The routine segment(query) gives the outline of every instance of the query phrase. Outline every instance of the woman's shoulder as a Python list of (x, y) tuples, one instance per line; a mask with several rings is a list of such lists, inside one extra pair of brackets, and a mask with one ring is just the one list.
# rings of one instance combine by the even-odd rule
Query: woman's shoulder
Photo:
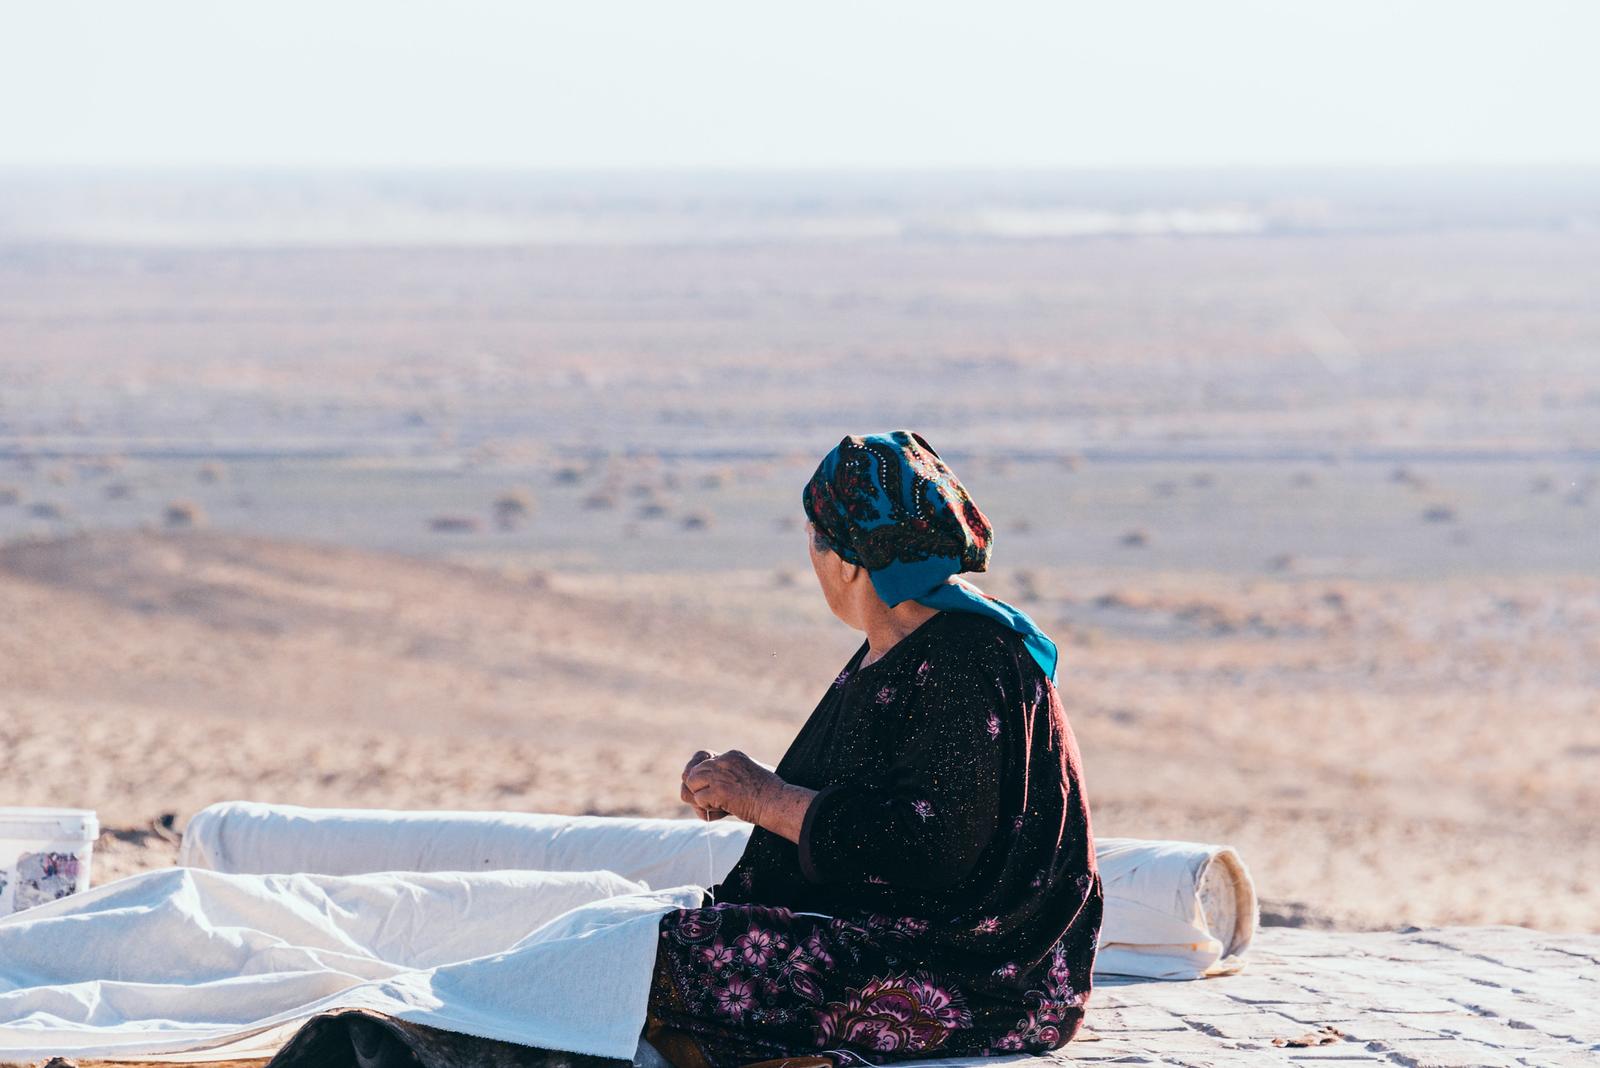
[(1010, 656), (1025, 648), (1020, 635), (1002, 622), (990, 616), (974, 612), (947, 611), (941, 613), (945, 617), (935, 640), (945, 646), (993, 655)]

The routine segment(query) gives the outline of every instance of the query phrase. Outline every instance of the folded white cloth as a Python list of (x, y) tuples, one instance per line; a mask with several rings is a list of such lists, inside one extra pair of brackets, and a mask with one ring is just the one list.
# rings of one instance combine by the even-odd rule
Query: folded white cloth
[(334, 1009), (363, 1008), (466, 1034), (613, 1058), (633, 1058), (644, 1022), (661, 913), (699, 902), (696, 887), (654, 891), (609, 872), (380, 873), (355, 876), (235, 874), (171, 867), (142, 873), (0, 919), (0, 1061), (33, 1061), (53, 1056), (188, 1061), (270, 1056), (308, 1017)]
[[(522, 869), (579, 870), (603, 868), (656, 887), (695, 883), (708, 887), (722, 880), (741, 855), (751, 827), (730, 819), (708, 824), (696, 821), (538, 814), (322, 809), (228, 801), (195, 813), (185, 831), (179, 863), (234, 872), (311, 872), (343, 874), (396, 870), (422, 871)], [(1259, 920), (1252, 879), (1231, 847), (1179, 841), (1097, 838), (1096, 853), (1107, 901), (1096, 972), (1168, 979), (1191, 979), (1239, 971)]]
[[(144, 873), (0, 919), (0, 1061), (64, 1056), (185, 1061), (268, 1056), (308, 1017), (339, 1008), (363, 1008), (466, 1034), (619, 1059), (634, 1058), (644, 1021), (661, 913), (699, 900), (697, 887), (719, 882), (741, 853), (750, 828), (738, 823), (474, 813), (420, 813), (314, 809), (234, 803), (204, 809), (188, 824), (179, 868)], [(1110, 839), (1097, 843), (1108, 905), (1097, 971), (1190, 978), (1238, 968), (1257, 917), (1248, 875), (1226, 847)]]

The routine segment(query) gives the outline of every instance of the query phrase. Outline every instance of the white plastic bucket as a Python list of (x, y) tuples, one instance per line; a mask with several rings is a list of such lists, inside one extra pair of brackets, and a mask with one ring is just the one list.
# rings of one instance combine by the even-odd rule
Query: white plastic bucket
[(91, 810), (46, 808), (0, 807), (0, 915), (6, 915), (89, 888), (93, 844), (100, 833), (96, 816)]

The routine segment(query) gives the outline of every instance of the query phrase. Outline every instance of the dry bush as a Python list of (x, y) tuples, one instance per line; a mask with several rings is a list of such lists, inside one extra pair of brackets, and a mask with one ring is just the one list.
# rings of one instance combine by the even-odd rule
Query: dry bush
[(447, 515), (432, 516), (428, 521), (428, 528), (435, 533), (475, 533), (481, 529), (482, 523), (478, 517), (466, 515)]
[(1390, 481), (1399, 484), (1406, 485), (1414, 489), (1421, 490), (1426, 488), (1428, 484), (1426, 480), (1407, 467), (1401, 466), (1391, 470)]
[(502, 493), (493, 503), (492, 508), (496, 523), (502, 530), (512, 530), (531, 517), (534, 509), (534, 498), (526, 489), (516, 488)]
[(1214, 485), (1214, 476), (1208, 472), (1200, 472), (1190, 476), (1189, 483), (1192, 487), (1199, 488), (1208, 488)]
[(119, 481), (106, 484), (102, 492), (106, 498), (112, 500), (122, 500), (131, 498), (134, 494), (134, 487), (128, 482)]
[(67, 510), (65, 506), (59, 503), (51, 501), (39, 501), (30, 506), (29, 512), (36, 518), (54, 521), (64, 520), (67, 516)]
[(22, 496), (21, 492), (17, 487), (8, 485), (0, 485), (0, 506), (14, 506), (20, 503)]
[(1126, 532), (1120, 537), (1119, 542), (1123, 547), (1138, 548), (1146, 547), (1150, 541), (1150, 533), (1140, 527)]
[(682, 518), (682, 525), (686, 530), (699, 531), (707, 530), (714, 525), (715, 520), (713, 514), (704, 510), (690, 513)]
[(575, 464), (563, 464), (556, 469), (553, 476), (556, 482), (567, 485), (574, 485), (580, 483), (586, 475), (586, 471), (582, 466)]
[(206, 513), (197, 503), (185, 500), (168, 502), (163, 512), (163, 522), (169, 529), (186, 529), (204, 527), (207, 522)]
[(1424, 510), (1421, 517), (1425, 522), (1434, 523), (1448, 523), (1456, 521), (1457, 513), (1452, 507), (1445, 505), (1434, 505)]
[(594, 492), (584, 498), (583, 505), (587, 510), (610, 510), (615, 508), (618, 502), (614, 493), (602, 490)]
[(650, 500), (641, 505), (637, 511), (637, 517), (644, 519), (653, 519), (665, 517), (669, 511), (668, 503), (661, 500)]
[(217, 484), (225, 480), (227, 473), (225, 468), (222, 464), (215, 462), (208, 462), (203, 464), (198, 468), (196, 476), (200, 483), (210, 485)]

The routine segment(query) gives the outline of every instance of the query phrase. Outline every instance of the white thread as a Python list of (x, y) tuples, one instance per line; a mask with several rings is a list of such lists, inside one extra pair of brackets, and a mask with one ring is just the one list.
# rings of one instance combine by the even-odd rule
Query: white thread
[(712, 830), (711, 821), (707, 818), (703, 831), (703, 839), (706, 846), (708, 857), (708, 863), (707, 880), (704, 887), (707, 904), (715, 904), (714, 896), (712, 888), (715, 879), (716, 859), (711, 840)]

